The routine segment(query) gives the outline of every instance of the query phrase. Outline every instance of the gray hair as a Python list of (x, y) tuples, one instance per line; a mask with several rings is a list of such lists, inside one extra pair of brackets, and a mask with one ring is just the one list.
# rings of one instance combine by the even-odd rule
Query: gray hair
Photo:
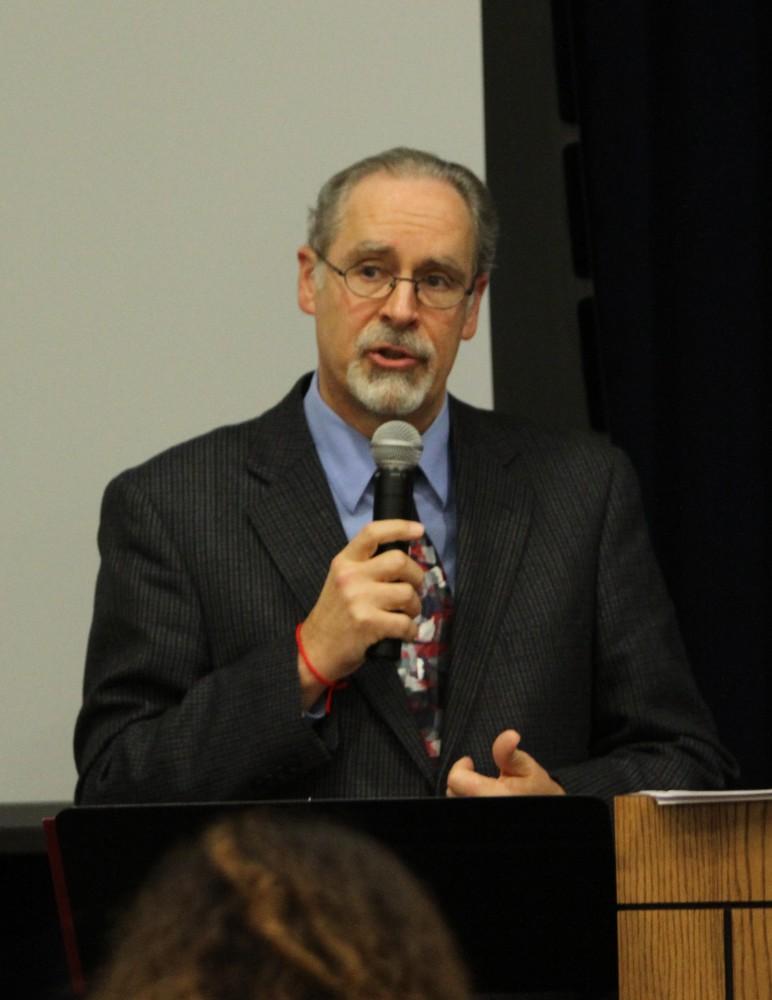
[(488, 188), (471, 170), (460, 164), (444, 160), (432, 153), (405, 147), (396, 147), (356, 162), (332, 176), (320, 189), (315, 207), (309, 210), (308, 227), (308, 244), (325, 256), (339, 228), (341, 207), (354, 187), (367, 176), (381, 172), (386, 172), (396, 177), (426, 177), (444, 181), (452, 185), (463, 198), (471, 213), (475, 235), (475, 274), (488, 273), (493, 266), (498, 232), (498, 222), (496, 210)]

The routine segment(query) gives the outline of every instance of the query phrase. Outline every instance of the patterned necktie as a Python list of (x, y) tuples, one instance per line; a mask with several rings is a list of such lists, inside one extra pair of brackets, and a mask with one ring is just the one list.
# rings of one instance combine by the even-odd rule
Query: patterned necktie
[(425, 571), (421, 594), (422, 609), (418, 620), (418, 636), (414, 642), (402, 644), (398, 671), (406, 690), (409, 708), (414, 715), (429, 758), (436, 759), (440, 757), (441, 742), (442, 693), (450, 656), (450, 636), (453, 614), (452, 595), (442, 566), (430, 539), (425, 535), (418, 541), (410, 544), (409, 554)]

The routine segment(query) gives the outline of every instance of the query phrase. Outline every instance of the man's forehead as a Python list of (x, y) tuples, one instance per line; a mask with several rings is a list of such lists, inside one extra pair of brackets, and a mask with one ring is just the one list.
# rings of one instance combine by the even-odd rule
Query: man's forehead
[(364, 178), (355, 185), (341, 204), (334, 243), (347, 244), (339, 249), (371, 246), (383, 252), (404, 241), (422, 242), (435, 253), (454, 257), (467, 256), (471, 250), (473, 241), (473, 227), (471, 213), (464, 199), (452, 184), (440, 179), (420, 176), (396, 177), (382, 172)]

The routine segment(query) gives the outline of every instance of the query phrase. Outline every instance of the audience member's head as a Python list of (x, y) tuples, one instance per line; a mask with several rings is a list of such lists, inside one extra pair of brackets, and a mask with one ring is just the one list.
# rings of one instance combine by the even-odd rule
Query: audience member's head
[(428, 895), (390, 852), (364, 835), (315, 819), (298, 821), (262, 810), (240, 813), (213, 826), (190, 845), (176, 849), (159, 865), (118, 927), (113, 957), (97, 979), (91, 1000), (333, 1000), (459, 1000), (469, 996), (467, 975), (447, 928)]

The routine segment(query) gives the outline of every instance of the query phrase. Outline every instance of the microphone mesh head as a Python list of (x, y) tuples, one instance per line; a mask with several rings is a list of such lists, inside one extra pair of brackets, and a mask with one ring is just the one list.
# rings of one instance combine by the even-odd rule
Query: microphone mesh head
[(370, 444), (371, 453), (378, 468), (405, 470), (414, 468), (419, 462), (423, 448), (421, 435), (413, 426), (405, 421), (393, 420), (380, 425), (373, 434)]

